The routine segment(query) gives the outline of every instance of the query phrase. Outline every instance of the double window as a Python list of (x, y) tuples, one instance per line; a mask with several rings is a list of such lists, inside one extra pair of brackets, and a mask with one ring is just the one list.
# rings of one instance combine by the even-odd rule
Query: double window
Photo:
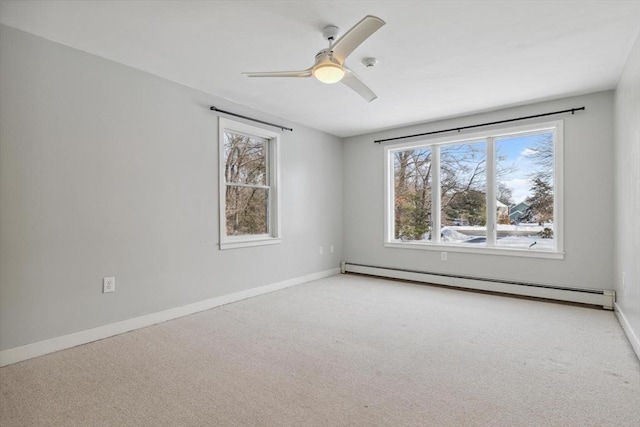
[(256, 127), (220, 117), (219, 122), (220, 196), (220, 245), (221, 249), (279, 243), (278, 196), (278, 156), (279, 134)]
[(472, 134), (385, 147), (386, 191), (385, 246), (402, 247), (557, 258), (562, 257), (563, 246), (562, 235), (562, 122), (553, 122)]

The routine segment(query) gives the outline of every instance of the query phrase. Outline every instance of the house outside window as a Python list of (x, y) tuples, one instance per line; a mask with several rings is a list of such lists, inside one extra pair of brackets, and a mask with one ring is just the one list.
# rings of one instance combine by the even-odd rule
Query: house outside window
[(220, 236), (220, 248), (224, 249), (280, 243), (279, 224), (279, 134), (271, 131), (220, 117), (219, 122)]
[(563, 258), (562, 196), (562, 121), (555, 121), (435, 139), (385, 146), (385, 195), (386, 205), (385, 228), (385, 246), (390, 247), (555, 258)]

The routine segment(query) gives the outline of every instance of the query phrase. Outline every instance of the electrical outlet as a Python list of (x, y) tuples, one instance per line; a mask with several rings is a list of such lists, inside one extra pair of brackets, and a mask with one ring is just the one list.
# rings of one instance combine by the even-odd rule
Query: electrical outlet
[(324, 252), (323, 248), (321, 245), (319, 248), (319, 253), (321, 256)]
[(334, 253), (334, 247), (332, 244), (330, 247), (330, 253)]
[(115, 277), (107, 277), (103, 279), (103, 293), (106, 293), (115, 292)]
[(447, 261), (448, 257), (448, 253), (446, 252), (441, 252), (441, 261)]

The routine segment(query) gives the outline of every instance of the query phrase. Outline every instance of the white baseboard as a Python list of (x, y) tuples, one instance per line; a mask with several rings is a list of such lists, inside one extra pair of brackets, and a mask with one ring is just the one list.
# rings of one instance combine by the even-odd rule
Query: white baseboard
[(626, 317), (618, 304), (614, 303), (615, 312), (616, 316), (624, 331), (630, 343), (638, 358), (640, 359), (640, 341), (638, 337), (634, 332)]
[(0, 351), (0, 367), (15, 363), (50, 353), (88, 343), (177, 318), (245, 299), (335, 275), (340, 273), (340, 268), (335, 268), (243, 291), (206, 300), (110, 324), (22, 346)]

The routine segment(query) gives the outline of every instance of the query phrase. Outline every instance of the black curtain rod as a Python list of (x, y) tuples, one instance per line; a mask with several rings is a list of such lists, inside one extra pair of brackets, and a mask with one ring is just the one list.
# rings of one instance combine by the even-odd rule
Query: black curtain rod
[(569, 113), (573, 114), (577, 111), (585, 110), (585, 106), (577, 108), (574, 108), (566, 110), (552, 112), (516, 118), (473, 125), (429, 132), (398, 137), (376, 140), (373, 142), (379, 144), (384, 142), (430, 135), (455, 131), (459, 131), (474, 128), (492, 125), (529, 119), (571, 112)]
[(210, 110), (223, 113), (229, 115), (233, 116), (238, 117), (252, 121), (271, 126), (282, 129), (283, 130), (293, 131), (293, 129), (280, 125), (264, 121), (241, 115), (227, 111), (219, 109), (214, 106), (210, 106)]

